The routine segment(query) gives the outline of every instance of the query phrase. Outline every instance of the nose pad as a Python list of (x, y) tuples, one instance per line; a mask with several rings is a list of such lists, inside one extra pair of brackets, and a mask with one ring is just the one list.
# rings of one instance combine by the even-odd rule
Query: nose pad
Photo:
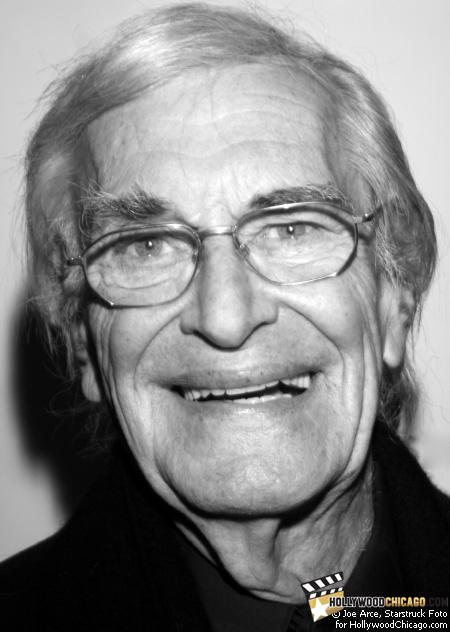
[(240, 245), (239, 243), (239, 249), (243, 256), (246, 257), (249, 255), (250, 251), (249, 247), (245, 243), (241, 243)]
[(231, 240), (218, 235), (209, 237), (204, 243), (203, 255), (199, 270), (189, 292), (191, 298), (181, 314), (181, 330), (187, 334), (197, 333), (215, 345), (224, 348), (235, 348), (241, 346), (254, 330), (265, 324), (276, 322), (278, 311), (276, 303), (265, 290), (265, 283), (247, 267), (238, 255)]

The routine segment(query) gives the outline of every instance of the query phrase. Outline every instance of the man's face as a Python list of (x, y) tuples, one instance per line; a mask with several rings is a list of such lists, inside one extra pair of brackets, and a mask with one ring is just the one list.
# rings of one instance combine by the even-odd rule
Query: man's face
[[(230, 235), (215, 235), (204, 239), (204, 260), (187, 292), (170, 303), (146, 308), (110, 309), (93, 303), (88, 312), (104, 388), (131, 448), (152, 487), (171, 504), (189, 513), (198, 509), (216, 514), (281, 515), (326, 490), (349, 484), (365, 461), (377, 405), (383, 346), (378, 315), (378, 290), (367, 245), (360, 241), (357, 257), (342, 275), (302, 286), (275, 286), (256, 276), (236, 255)], [(172, 210), (158, 221), (174, 220), (198, 227), (232, 225), (249, 210), (253, 196), (296, 187), (337, 185), (329, 163), (336, 148), (329, 99), (310, 79), (254, 65), (213, 72), (196, 70), (126, 105), (109, 112), (90, 126), (89, 138), (101, 188), (110, 195), (127, 196), (138, 186), (152, 196), (164, 199)], [(242, 395), (236, 403), (218, 395), (213, 401), (192, 401), (182, 396), (185, 388), (224, 391), (271, 384), (277, 397), (267, 401)], [(92, 369), (86, 366), (83, 381), (85, 394), (93, 400), (98, 396)], [(310, 387), (299, 395), (291, 384), (299, 377)], [(279, 388), (279, 380), (285, 380), (286, 388)]]

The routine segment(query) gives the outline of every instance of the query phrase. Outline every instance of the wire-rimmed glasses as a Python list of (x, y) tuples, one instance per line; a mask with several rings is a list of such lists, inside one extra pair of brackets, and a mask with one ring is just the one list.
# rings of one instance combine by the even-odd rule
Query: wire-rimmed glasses
[(97, 239), (79, 256), (68, 259), (66, 264), (83, 266), (87, 283), (96, 295), (112, 307), (144, 307), (166, 303), (179, 297), (190, 285), (202, 260), (203, 240), (213, 235), (228, 235), (232, 237), (236, 253), (252, 271), (270, 283), (278, 285), (299, 285), (339, 275), (352, 262), (358, 243), (357, 224), (372, 220), (376, 212), (355, 216), (350, 209), (334, 204), (321, 201), (293, 203), (273, 206), (251, 212), (243, 216), (235, 225), (195, 229), (185, 224), (171, 222), (142, 224), (110, 232)]

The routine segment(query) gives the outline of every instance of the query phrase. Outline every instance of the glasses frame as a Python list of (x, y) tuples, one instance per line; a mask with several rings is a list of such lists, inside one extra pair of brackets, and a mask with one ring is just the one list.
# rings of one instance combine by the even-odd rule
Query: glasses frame
[[(96, 239), (79, 255), (66, 259), (66, 265), (71, 266), (82, 266), (87, 284), (95, 296), (110, 307), (117, 309), (128, 308), (141, 308), (166, 304), (176, 300), (187, 291), (194, 279), (202, 260), (203, 246), (203, 241), (206, 237), (221, 235), (231, 235), (236, 253), (240, 258), (255, 274), (269, 283), (280, 286), (290, 286), (303, 285), (340, 275), (352, 262), (356, 253), (359, 240), (358, 225), (373, 220), (380, 207), (362, 215), (355, 215), (350, 208), (334, 203), (316, 200), (275, 205), (253, 211), (241, 217), (237, 223), (231, 226), (218, 226), (195, 229), (185, 223), (167, 222), (152, 224), (142, 224), (105, 233)], [(121, 233), (149, 230), (155, 228), (167, 228), (182, 229), (191, 235), (196, 243), (195, 256), (195, 266), (190, 281), (179, 295), (166, 301), (155, 303), (146, 303), (135, 305), (124, 305), (115, 303), (107, 299), (91, 286), (88, 278), (86, 258), (92, 248), (106, 237)], [(246, 250), (248, 245), (239, 241), (237, 234), (240, 228), (254, 217), (260, 217), (278, 210), (289, 210), (303, 207), (317, 207), (324, 210), (329, 209), (343, 211), (351, 217), (353, 222), (353, 230), (354, 246), (345, 263), (335, 272), (315, 278), (306, 280), (285, 282), (271, 280), (258, 271), (247, 258)]]

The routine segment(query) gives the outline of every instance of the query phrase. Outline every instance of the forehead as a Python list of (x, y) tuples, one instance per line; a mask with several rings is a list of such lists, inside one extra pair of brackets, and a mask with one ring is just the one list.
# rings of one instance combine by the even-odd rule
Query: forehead
[(121, 195), (129, 193), (137, 186), (151, 194), (170, 201), (192, 213), (200, 201), (214, 205), (220, 199), (222, 204), (245, 205), (249, 197), (285, 187), (335, 182), (330, 166), (335, 147), (332, 108), (327, 94), (309, 77), (283, 69), (267, 68), (256, 64), (216, 70), (195, 69), (140, 97), (103, 115), (89, 127), (88, 136), (99, 184), (108, 194)]

